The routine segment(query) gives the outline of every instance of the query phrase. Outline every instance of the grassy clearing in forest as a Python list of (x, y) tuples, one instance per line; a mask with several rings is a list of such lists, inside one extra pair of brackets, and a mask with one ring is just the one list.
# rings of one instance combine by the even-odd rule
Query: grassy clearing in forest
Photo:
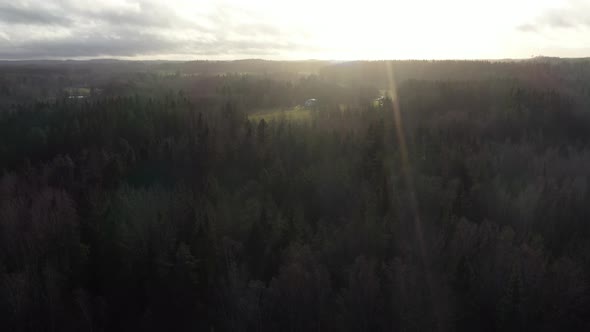
[(305, 108), (301, 106), (296, 106), (296, 107), (283, 110), (279, 109), (259, 111), (249, 115), (249, 119), (257, 122), (263, 119), (268, 122), (270, 121), (283, 119), (291, 121), (309, 121), (311, 118), (311, 110)]

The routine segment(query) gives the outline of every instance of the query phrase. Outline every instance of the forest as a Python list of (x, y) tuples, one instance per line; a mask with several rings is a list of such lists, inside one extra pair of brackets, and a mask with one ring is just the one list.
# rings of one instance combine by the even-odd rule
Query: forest
[[(425, 61), (289, 62), (250, 60), (227, 62), (88, 61), (0, 62), (0, 331), (590, 331), (590, 59), (535, 58), (521, 61)], [(318, 102), (301, 117), (288, 117), (313, 98)]]

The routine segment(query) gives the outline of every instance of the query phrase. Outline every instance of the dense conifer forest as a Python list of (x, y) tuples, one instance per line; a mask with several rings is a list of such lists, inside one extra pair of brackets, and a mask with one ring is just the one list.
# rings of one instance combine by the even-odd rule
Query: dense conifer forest
[[(0, 331), (590, 331), (590, 60), (538, 59), (517, 62), (449, 61), (346, 62), (94, 62), (0, 63)], [(288, 116), (312, 97), (318, 103), (298, 120)], [(269, 110), (280, 115), (264, 117)]]

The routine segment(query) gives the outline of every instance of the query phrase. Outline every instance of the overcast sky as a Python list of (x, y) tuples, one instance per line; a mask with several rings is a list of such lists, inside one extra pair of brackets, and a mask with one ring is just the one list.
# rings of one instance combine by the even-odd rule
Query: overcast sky
[(590, 56), (590, 0), (387, 0), (338, 1), (322, 0), (108, 0), (95, 1), (71, 0), (0, 0), (0, 59), (128, 58), (139, 59), (227, 59), (250, 58), (279, 59), (366, 59), (525, 58), (538, 55), (570, 57)]

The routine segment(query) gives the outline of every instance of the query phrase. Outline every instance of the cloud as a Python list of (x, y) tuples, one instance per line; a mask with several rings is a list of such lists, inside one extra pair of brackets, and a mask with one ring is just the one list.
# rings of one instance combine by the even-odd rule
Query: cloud
[(41, 7), (19, 6), (11, 4), (0, 4), (0, 22), (12, 24), (50, 25), (68, 25), (71, 21), (67, 17), (61, 16), (56, 13)]
[(127, 8), (96, 8), (92, 9), (84, 8), (76, 8), (76, 14), (86, 19), (105, 23), (118, 26), (152, 27), (173, 27), (187, 24), (187, 22), (177, 16), (175, 12), (169, 7), (153, 2), (147, 3), (139, 3), (135, 6)]
[(533, 24), (523, 24), (519, 26), (518, 25), (517, 30), (524, 32), (535, 32), (537, 31), (537, 27)]
[(141, 54), (151, 54), (164, 51), (169, 49), (173, 50), (178, 48), (178, 44), (168, 40), (162, 39), (152, 35), (118, 36), (107, 36), (98, 34), (82, 37), (73, 37), (35, 41), (23, 43), (11, 49), (0, 49), (0, 58), (11, 59), (45, 57), (49, 58), (70, 57), (116, 56), (133, 56)]
[(549, 29), (583, 29), (590, 28), (590, 2), (583, 0), (569, 0), (564, 2), (562, 6), (545, 10), (544, 12), (531, 22), (518, 26), (517, 30), (525, 32), (540, 32)]
[(0, 59), (59, 58), (98, 57), (108, 56), (113, 57), (128, 57), (167, 54), (202, 56), (237, 55), (250, 55), (254, 56), (271, 55), (277, 55), (282, 51), (286, 51), (301, 46), (296, 44), (277, 41), (259, 41), (251, 39), (240, 40), (223, 38), (217, 38), (213, 40), (187, 39), (172, 38), (160, 33), (147, 33), (132, 29), (122, 29), (116, 34), (106, 34), (96, 33), (84, 36), (71, 35), (59, 38), (51, 38), (43, 40), (34, 40), (21, 43), (16, 46), (4, 48), (0, 46)]
[(72, 0), (53, 0), (39, 1), (15, 0), (10, 4), (0, 4), (0, 59), (78, 58), (83, 57), (129, 57), (178, 54), (213, 57), (220, 55), (256, 56), (277, 54), (295, 48), (306, 47), (303, 45), (284, 41), (290, 39), (278, 25), (259, 23), (261, 18), (255, 17), (256, 13), (248, 12), (236, 7), (213, 2), (213, 10), (201, 12), (194, 15), (184, 15), (181, 9), (176, 8), (177, 2), (173, 1), (138, 0), (94, 2), (90, 4)]

